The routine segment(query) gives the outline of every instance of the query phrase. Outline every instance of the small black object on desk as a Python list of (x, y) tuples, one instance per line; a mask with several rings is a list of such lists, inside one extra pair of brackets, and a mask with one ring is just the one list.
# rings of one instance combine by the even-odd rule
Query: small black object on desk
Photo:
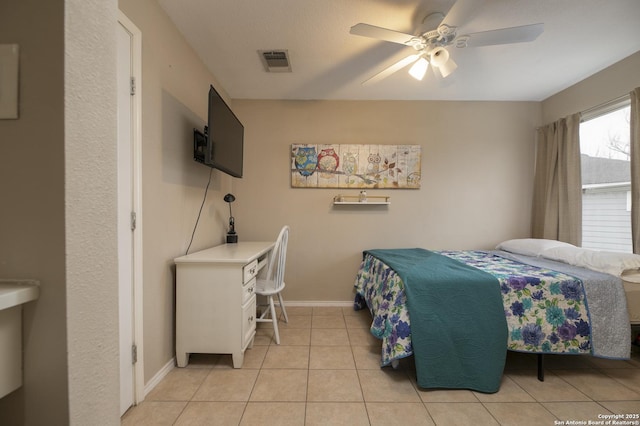
[(224, 196), (224, 201), (229, 204), (229, 229), (227, 233), (226, 239), (226, 243), (238, 243), (238, 236), (235, 230), (235, 220), (232, 214), (231, 203), (235, 201), (235, 195), (229, 193)]

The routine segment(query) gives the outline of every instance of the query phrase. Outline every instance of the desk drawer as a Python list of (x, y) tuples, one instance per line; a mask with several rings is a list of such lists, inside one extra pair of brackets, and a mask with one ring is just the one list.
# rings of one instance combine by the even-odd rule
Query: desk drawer
[(255, 334), (256, 324), (256, 300), (255, 296), (247, 302), (247, 304), (242, 307), (242, 347), (245, 348), (248, 344)]
[(258, 271), (258, 260), (256, 259), (254, 260), (243, 267), (243, 283), (245, 283), (249, 282), (252, 278), (256, 276)]
[(255, 293), (256, 281), (256, 277), (253, 277), (249, 282), (243, 285), (243, 289), (242, 304), (244, 305)]

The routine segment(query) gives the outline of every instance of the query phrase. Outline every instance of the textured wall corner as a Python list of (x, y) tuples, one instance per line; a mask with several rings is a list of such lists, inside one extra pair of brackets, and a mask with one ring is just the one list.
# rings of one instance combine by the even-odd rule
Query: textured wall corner
[(89, 424), (98, 419), (106, 424), (119, 421), (119, 381), (117, 235), (117, 164), (116, 29), (118, 14), (117, 0), (66, 0), (65, 5), (65, 191), (67, 291), (67, 316), (70, 424)]

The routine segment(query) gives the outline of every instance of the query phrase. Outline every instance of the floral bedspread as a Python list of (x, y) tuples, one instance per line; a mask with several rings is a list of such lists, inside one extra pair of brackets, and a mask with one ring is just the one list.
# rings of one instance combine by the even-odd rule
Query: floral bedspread
[[(585, 294), (582, 283), (579, 279), (557, 271), (532, 266), (482, 251), (438, 251), (437, 253), (450, 257), (491, 274), (500, 282), (505, 314), (509, 330), (508, 350), (537, 353), (591, 353), (591, 330)], [(410, 320), (403, 283), (395, 271), (372, 256), (365, 255), (355, 281), (356, 298), (353, 306), (357, 309), (368, 307), (372, 315), (371, 333), (382, 341), (381, 365), (385, 366), (396, 360), (413, 354), (410, 330)]]

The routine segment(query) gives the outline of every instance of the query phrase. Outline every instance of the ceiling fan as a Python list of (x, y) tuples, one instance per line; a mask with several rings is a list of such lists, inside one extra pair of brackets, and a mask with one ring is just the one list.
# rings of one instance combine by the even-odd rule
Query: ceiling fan
[(476, 47), (534, 41), (545, 30), (542, 23), (458, 35), (458, 29), (475, 10), (481, 9), (483, 2), (476, 0), (457, 0), (446, 15), (439, 13), (432, 13), (423, 20), (422, 28), (417, 35), (411, 35), (363, 23), (359, 23), (351, 27), (350, 34), (373, 38), (413, 47), (416, 52), (399, 61), (363, 82), (367, 84), (381, 80), (409, 65), (413, 64), (409, 71), (410, 75), (418, 80), (422, 80), (426, 73), (429, 65), (438, 70), (441, 76), (446, 79), (457, 67), (447, 50), (451, 45), (457, 48)]

